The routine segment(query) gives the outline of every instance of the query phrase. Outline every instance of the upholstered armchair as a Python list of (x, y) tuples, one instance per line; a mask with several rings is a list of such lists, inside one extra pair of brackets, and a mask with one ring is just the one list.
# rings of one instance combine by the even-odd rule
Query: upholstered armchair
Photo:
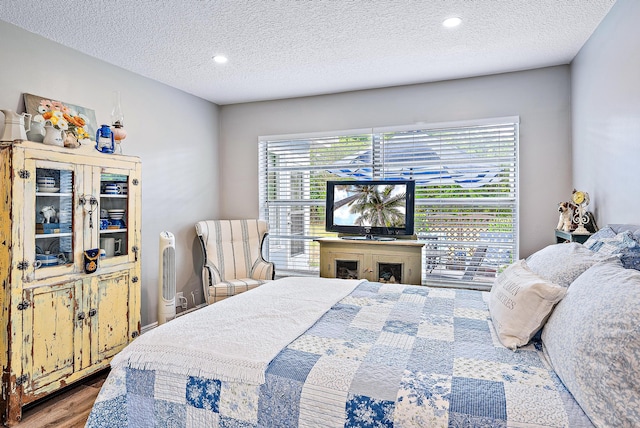
[(268, 226), (265, 221), (254, 219), (244, 219), (242, 220), (215, 220), (201, 221), (195, 224), (196, 231), (202, 246), (204, 261), (202, 270), (203, 288), (205, 302), (210, 304), (256, 287), (274, 278), (275, 268), (273, 263), (265, 261), (262, 255), (262, 247), (265, 239), (268, 234)]

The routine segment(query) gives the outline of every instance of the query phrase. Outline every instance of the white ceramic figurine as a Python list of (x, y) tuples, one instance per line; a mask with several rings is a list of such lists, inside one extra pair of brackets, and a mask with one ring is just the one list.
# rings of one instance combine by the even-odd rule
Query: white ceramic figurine
[(56, 209), (52, 206), (44, 206), (40, 212), (40, 213), (43, 217), (43, 223), (48, 223), (57, 222), (57, 213)]

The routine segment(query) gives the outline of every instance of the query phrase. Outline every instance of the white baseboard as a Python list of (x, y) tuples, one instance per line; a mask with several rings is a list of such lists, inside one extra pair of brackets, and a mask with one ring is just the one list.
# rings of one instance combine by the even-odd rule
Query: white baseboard
[[(200, 304), (195, 307), (183, 311), (176, 314), (176, 318), (207, 306), (206, 302), (202, 304)], [(146, 325), (141, 328), (141, 334), (143, 334), (158, 326), (158, 322), (155, 322), (150, 324)]]
[(180, 312), (176, 314), (176, 318), (194, 311), (202, 308), (203, 307), (207, 306), (207, 304), (205, 302), (194, 307)]
[(154, 323), (149, 324), (142, 327), (141, 330), (141, 334), (143, 334), (158, 326), (158, 322), (154, 322)]

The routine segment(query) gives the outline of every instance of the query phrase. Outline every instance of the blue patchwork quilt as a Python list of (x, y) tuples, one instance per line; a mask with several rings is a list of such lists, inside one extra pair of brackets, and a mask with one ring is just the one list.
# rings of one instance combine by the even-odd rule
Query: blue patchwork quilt
[(546, 362), (536, 342), (515, 352), (502, 347), (493, 329), (486, 303), (489, 294), (483, 292), (364, 282), (327, 312), (307, 331), (282, 350), (267, 368), (264, 384), (254, 385), (193, 376), (177, 375), (150, 368), (143, 370), (124, 367), (113, 370), (106, 381), (87, 421), (87, 427), (473, 427), (592, 427), (589, 420)]

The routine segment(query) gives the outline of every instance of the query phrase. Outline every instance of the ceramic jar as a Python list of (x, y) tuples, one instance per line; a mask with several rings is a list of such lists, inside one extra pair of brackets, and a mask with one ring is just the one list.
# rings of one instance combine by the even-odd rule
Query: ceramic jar
[(26, 140), (27, 138), (26, 132), (30, 129), (32, 115), (26, 113), (18, 114), (11, 110), (0, 109), (0, 111), (5, 115), (4, 130), (0, 141), (5, 141)]
[(56, 128), (48, 122), (44, 127), (45, 129), (45, 135), (43, 141), (44, 145), (45, 144), (63, 147), (64, 145), (64, 131)]
[(44, 123), (40, 122), (32, 121), (30, 128), (26, 133), (26, 135), (29, 141), (38, 142), (43, 142), (46, 132), (45, 133)]

